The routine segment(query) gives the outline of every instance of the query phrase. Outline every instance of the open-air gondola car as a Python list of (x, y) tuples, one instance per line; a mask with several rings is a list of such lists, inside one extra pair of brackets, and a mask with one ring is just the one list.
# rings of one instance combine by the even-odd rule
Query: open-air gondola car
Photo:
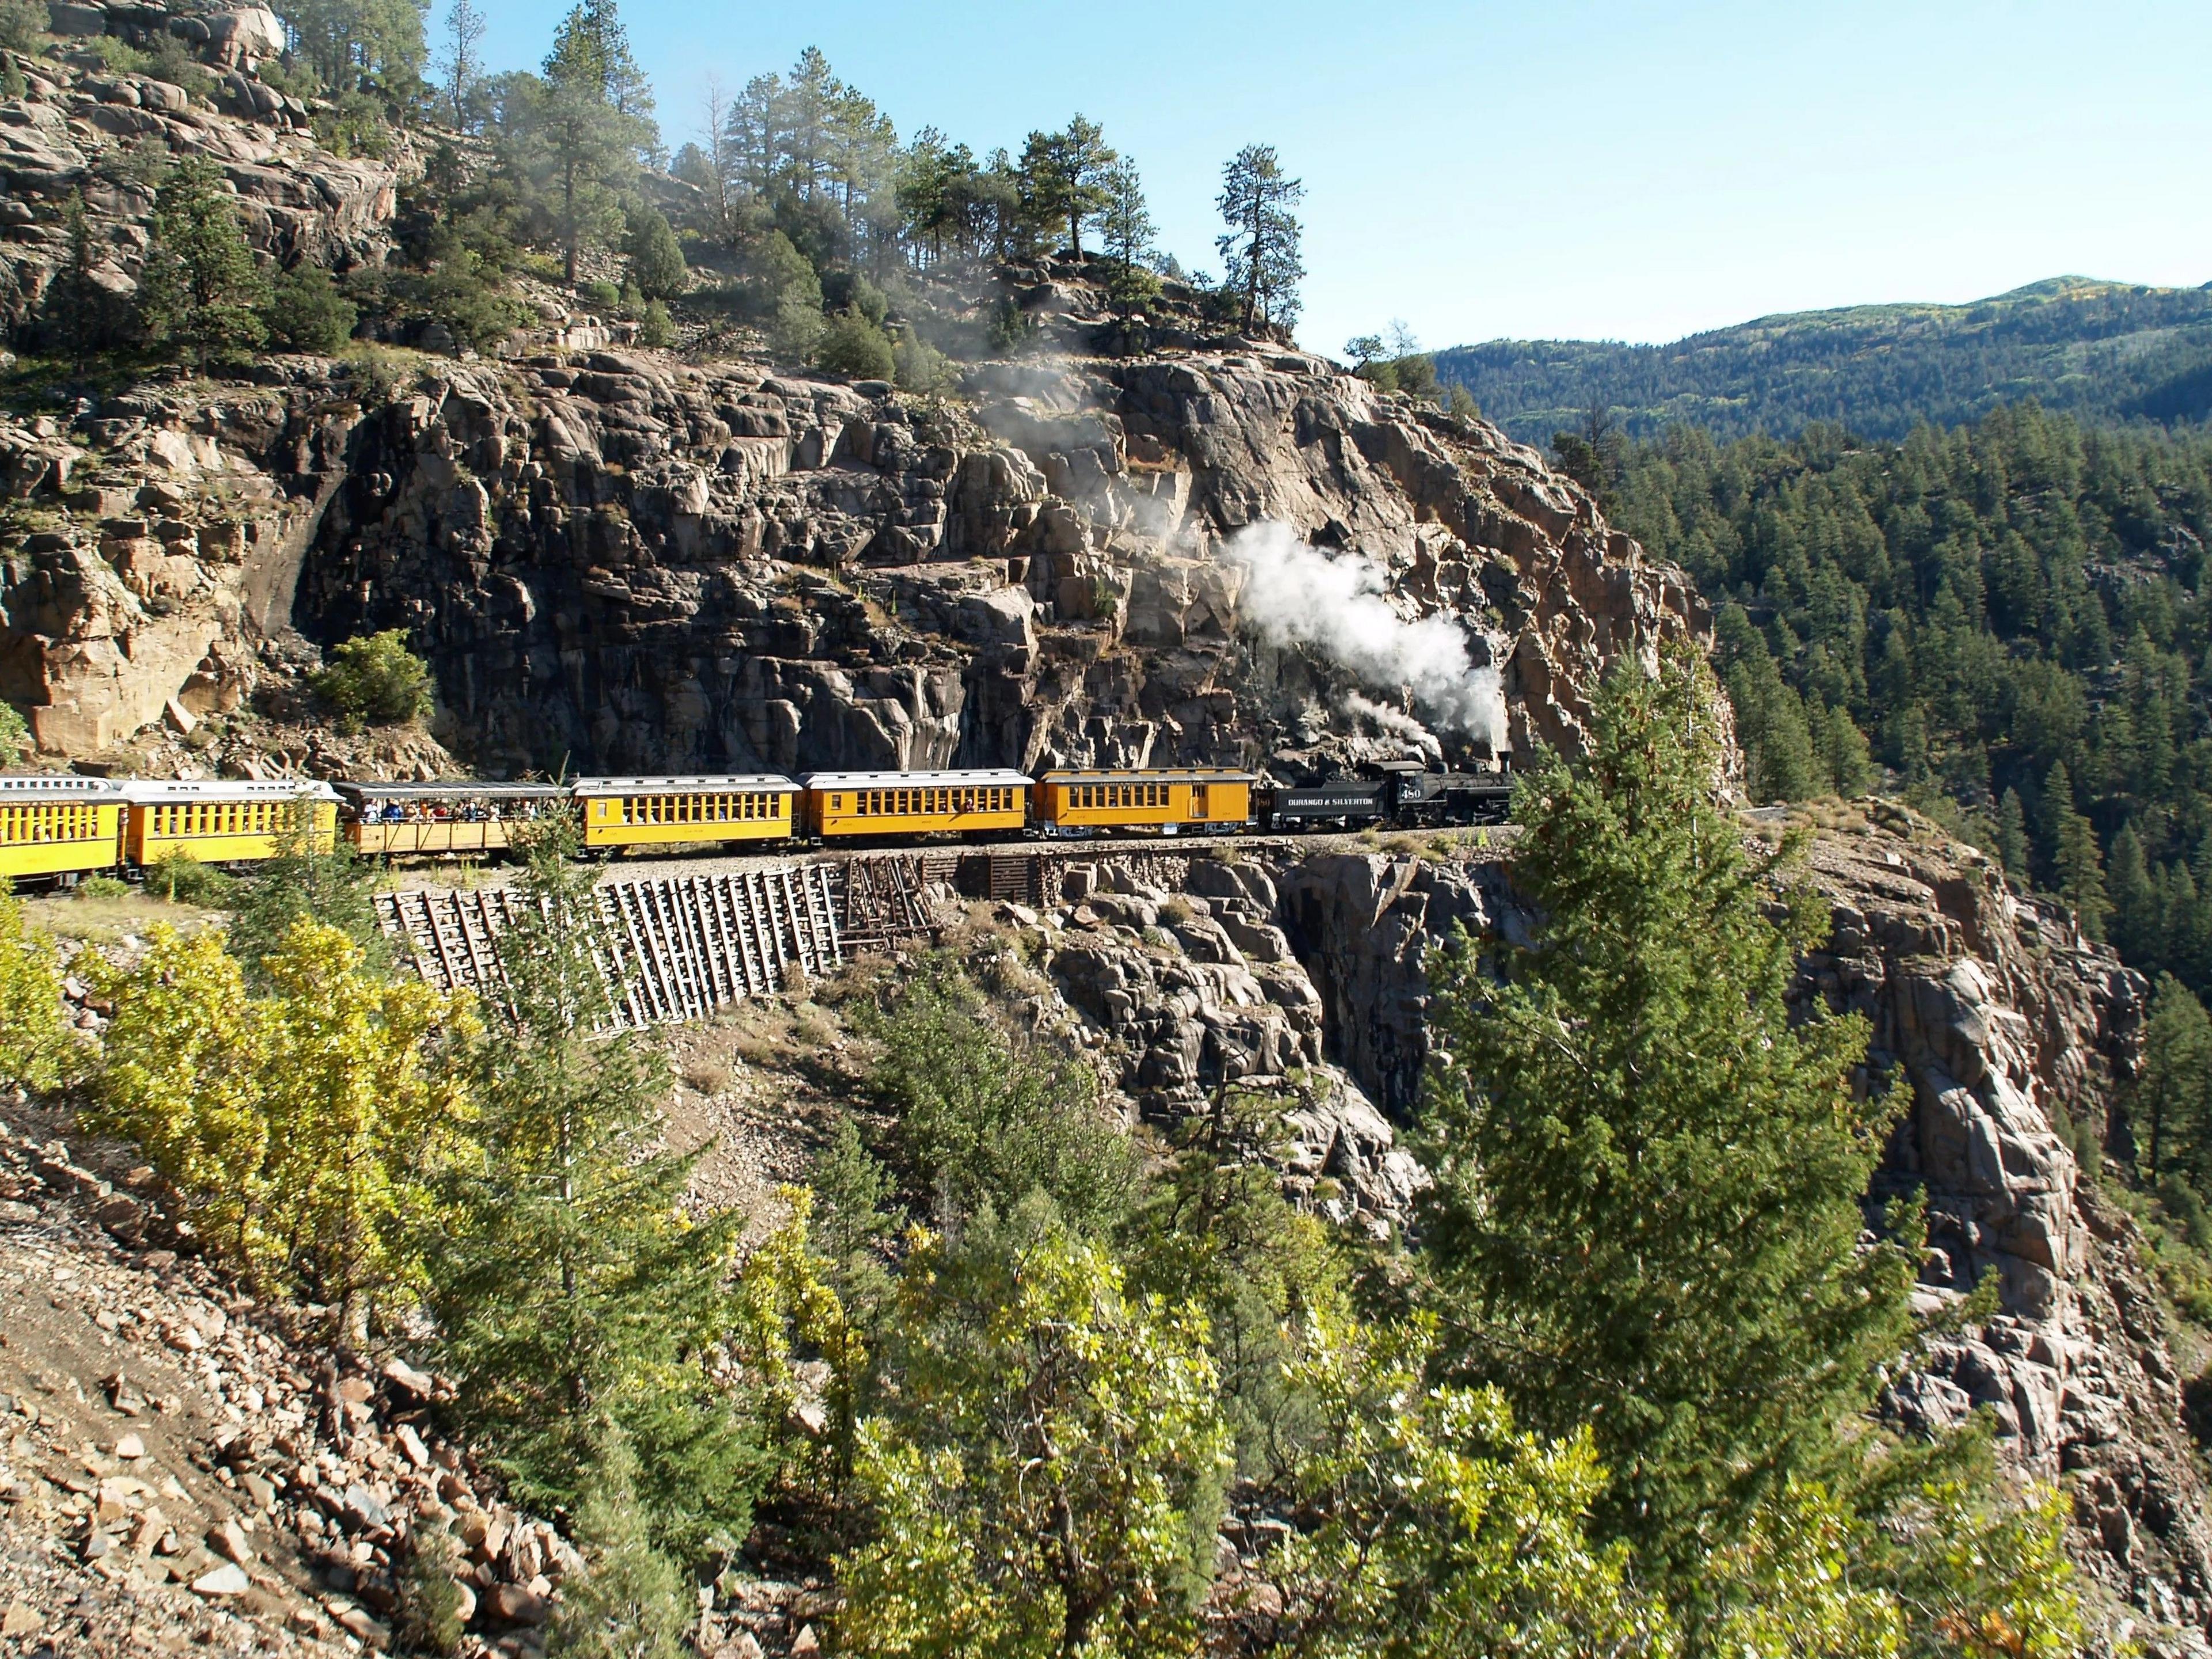
[(343, 834), (356, 851), (367, 857), (478, 857), (505, 850), (514, 827), (536, 818), (550, 805), (570, 800), (573, 792), (569, 787), (550, 784), (483, 783), (459, 781), (422, 784), (340, 782), (337, 787), (344, 805)]

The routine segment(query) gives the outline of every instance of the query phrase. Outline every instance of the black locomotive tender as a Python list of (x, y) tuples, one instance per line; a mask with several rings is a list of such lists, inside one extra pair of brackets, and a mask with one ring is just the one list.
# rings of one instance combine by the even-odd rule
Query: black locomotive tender
[(1504, 823), (1506, 818), (1513, 785), (1501, 761), (1501, 770), (1475, 773), (1429, 771), (1419, 761), (1382, 762), (1370, 768), (1372, 776), (1339, 778), (1313, 786), (1261, 792), (1255, 808), (1262, 823), (1273, 829), (1293, 830), (1386, 826), (1403, 829)]

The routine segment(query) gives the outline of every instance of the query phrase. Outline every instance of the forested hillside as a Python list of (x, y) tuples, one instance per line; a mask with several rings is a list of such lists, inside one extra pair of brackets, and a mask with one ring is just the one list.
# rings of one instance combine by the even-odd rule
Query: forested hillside
[(1437, 352), (1436, 369), (1443, 382), (1466, 387), (1489, 418), (1523, 441), (1543, 444), (1555, 429), (1582, 425), (1593, 407), (1607, 412), (1633, 438), (1656, 438), (1674, 422), (1694, 424), (1726, 441), (1761, 432), (1790, 437), (1814, 422), (1835, 422), (1869, 437), (1902, 441), (1921, 421), (1951, 426), (2028, 398), (2093, 421), (2202, 421), (2212, 409), (2212, 289), (2159, 289), (2062, 276), (1967, 305), (1874, 305), (1772, 316), (1658, 346), (1577, 341), (1495, 341)]
[(1683, 562), (1721, 611), (1719, 662), (1738, 706), (1755, 792), (1765, 799), (1866, 788), (1875, 761), (1896, 769), (1908, 792), (2001, 856), (2017, 877), (2066, 894), (2095, 935), (2108, 931), (2131, 963), (2212, 985), (2212, 743), (2203, 716), (2212, 683), (2212, 615), (2204, 593), (2206, 538), (2212, 533), (2212, 440), (2093, 429), (2030, 404), (1945, 433), (1923, 426), (1900, 444), (1863, 444), (1824, 424), (1787, 443), (1759, 437), (1724, 446), (1691, 428), (1596, 460), (1621, 520), (1652, 549)]

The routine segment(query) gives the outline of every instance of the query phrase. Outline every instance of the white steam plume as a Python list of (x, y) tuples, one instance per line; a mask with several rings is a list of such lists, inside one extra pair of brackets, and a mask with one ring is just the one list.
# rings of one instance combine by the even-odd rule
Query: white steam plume
[(1368, 685), (1407, 690), (1437, 725), (1486, 742), (1493, 753), (1503, 746), (1505, 726), (1502, 690), (1497, 670), (1472, 665), (1462, 631), (1451, 618), (1437, 614), (1410, 621), (1399, 614), (1386, 596), (1384, 573), (1356, 551), (1333, 556), (1303, 542), (1282, 522), (1262, 521), (1237, 532), (1222, 550), (1226, 556), (1247, 567), (1250, 577), (1239, 603), (1243, 619), (1271, 644), (1313, 647)]
[(1342, 705), (1347, 713), (1358, 718), (1364, 718), (1380, 730), (1414, 744), (1428, 754), (1440, 755), (1441, 750), (1437, 739), (1425, 726), (1399, 709), (1373, 701), (1355, 691), (1346, 694)]

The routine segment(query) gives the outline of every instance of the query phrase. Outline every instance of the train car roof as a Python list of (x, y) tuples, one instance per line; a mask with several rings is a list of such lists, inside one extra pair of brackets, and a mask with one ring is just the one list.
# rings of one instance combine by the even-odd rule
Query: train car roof
[(724, 775), (651, 776), (580, 779), (573, 787), (576, 796), (605, 796), (777, 791), (796, 793), (799, 786), (781, 775)]
[(1136, 770), (1054, 769), (1042, 774), (1038, 781), (1063, 781), (1132, 783), (1188, 781), (1250, 784), (1258, 781), (1256, 774), (1230, 769), (1199, 768), (1166, 768)]
[(0, 799), (21, 799), (37, 796), (52, 796), (68, 799), (119, 797), (122, 792), (112, 781), (70, 774), (0, 775)]
[(274, 781), (234, 780), (187, 781), (175, 780), (127, 780), (119, 786), (125, 799), (134, 804), (203, 800), (297, 799), (304, 796), (319, 801), (338, 799), (336, 792), (328, 782), (319, 780), (301, 779)]
[(464, 780), (434, 782), (387, 783), (340, 781), (334, 786), (342, 795), (368, 799), (440, 799), (460, 797), (471, 799), (568, 799), (573, 792), (570, 786), (543, 783), (489, 783)]
[(901, 772), (816, 772), (804, 775), (799, 781), (807, 789), (867, 789), (921, 787), (1029, 787), (1032, 781), (1025, 774), (1005, 769), (949, 771)]

